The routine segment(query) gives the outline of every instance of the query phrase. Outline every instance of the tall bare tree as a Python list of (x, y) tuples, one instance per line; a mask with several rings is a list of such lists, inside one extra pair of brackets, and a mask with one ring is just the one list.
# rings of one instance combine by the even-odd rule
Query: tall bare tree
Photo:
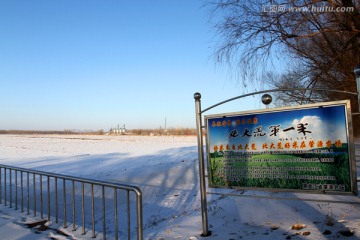
[[(356, 84), (353, 72), (354, 67), (360, 63), (360, 1), (356, 0), (215, 0), (209, 3), (213, 11), (213, 17), (217, 31), (222, 38), (216, 50), (216, 56), (219, 61), (240, 67), (244, 74), (243, 82), (245, 86), (249, 83), (248, 73), (262, 71), (262, 77), (271, 87), (282, 88), (295, 87), (312, 88), (316, 87), (356, 92)], [(328, 100), (351, 99), (353, 110), (358, 111), (356, 96), (348, 96), (331, 92), (298, 91), (278, 94), (278, 98), (284, 102), (300, 103), (314, 102)], [(269, 72), (267, 66), (275, 57), (280, 58), (272, 63), (274, 64), (281, 63), (286, 64), (286, 70), (281, 72)]]

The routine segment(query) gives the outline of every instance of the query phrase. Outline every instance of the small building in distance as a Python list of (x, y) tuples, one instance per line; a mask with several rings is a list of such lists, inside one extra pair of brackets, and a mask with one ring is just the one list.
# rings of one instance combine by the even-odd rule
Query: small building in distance
[(125, 127), (125, 123), (123, 126), (124, 127), (120, 127), (119, 123), (118, 126), (114, 128), (110, 128), (109, 133), (109, 135), (124, 135), (127, 131)]

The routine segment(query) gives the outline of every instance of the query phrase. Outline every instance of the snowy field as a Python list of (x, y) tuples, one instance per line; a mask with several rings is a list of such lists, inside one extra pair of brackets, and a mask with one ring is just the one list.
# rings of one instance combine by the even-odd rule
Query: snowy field
[[(144, 239), (162, 240), (169, 239), (217, 239), (221, 240), (242, 239), (360, 239), (360, 198), (353, 196), (323, 195), (275, 192), (223, 190), (207, 189), (209, 228), (213, 235), (205, 238), (201, 237), (202, 227), (199, 187), (196, 137), (120, 136), (80, 136), (26, 135), (22, 136), (12, 135), (0, 135), (0, 163), (13, 166), (120, 183), (126, 183), (140, 187), (143, 193), (143, 215)], [(64, 237), (55, 232), (56, 225), (43, 232), (28, 228), (22, 223), (32, 221), (31, 215), (27, 215), (2, 204), (0, 208), (0, 239), (30, 240), (35, 239), (85, 239), (80, 230), (74, 232), (69, 229), (71, 237)], [(360, 140), (356, 144), (357, 158), (360, 162)], [(113, 238), (110, 232), (108, 239)], [(101, 234), (96, 239), (102, 239)], [(299, 228), (292, 229), (295, 225)]]

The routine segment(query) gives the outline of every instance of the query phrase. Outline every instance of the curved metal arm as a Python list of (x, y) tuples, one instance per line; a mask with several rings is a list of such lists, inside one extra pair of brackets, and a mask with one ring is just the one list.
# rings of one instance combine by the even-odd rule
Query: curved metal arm
[(316, 91), (325, 91), (343, 93), (353, 95), (358, 95), (357, 93), (344, 91), (338, 90), (329, 89), (317, 88), (291, 88), (287, 89), (275, 89), (259, 91), (246, 94), (231, 98), (224, 101), (220, 102), (205, 109), (200, 112), (203, 113), (213, 108), (228, 102), (245, 97), (263, 93), (275, 92), (286, 91), (307, 90)]

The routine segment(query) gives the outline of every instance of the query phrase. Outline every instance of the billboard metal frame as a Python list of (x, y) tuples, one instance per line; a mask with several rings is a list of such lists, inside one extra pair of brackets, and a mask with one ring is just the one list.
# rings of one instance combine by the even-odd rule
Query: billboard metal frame
[[(337, 192), (325, 190), (314, 190), (292, 189), (268, 187), (251, 187), (235, 186), (213, 185), (209, 178), (209, 188), (231, 188), (259, 190), (274, 191), (285, 191), (311, 193), (319, 193), (352, 194), (357, 194), (355, 156), (353, 138), (353, 134), (351, 114), (350, 100), (341, 100), (339, 101), (327, 102), (321, 103), (302, 105), (287, 107), (275, 108), (262, 110), (258, 110), (239, 112), (216, 114), (208, 115), (204, 116), (205, 120), (205, 129), (207, 130), (206, 139), (206, 145), (208, 176), (212, 177), (210, 158), (210, 141), (212, 133), (209, 128), (209, 121), (213, 121), (218, 120), (242, 118), (244, 120), (250, 116), (265, 116), (272, 113), (282, 113), (287, 114), (287, 112), (295, 112), (301, 110), (313, 110), (320, 109), (324, 110), (330, 107), (339, 107), (344, 110), (345, 129), (343, 129), (346, 136), (346, 141), (348, 144), (347, 148), (349, 167), (348, 171), (350, 178), (350, 190), (342, 192)], [(241, 150), (245, 153), (243, 154), (249, 156), (257, 153), (256, 152), (252, 152), (250, 148), (247, 150)], [(290, 154), (285, 150), (280, 150), (280, 155), (285, 154)], [(313, 153), (308, 153), (309, 150), (304, 152), (306, 152), (314, 157), (319, 154)], [(230, 150), (224, 152), (236, 152), (236, 150), (232, 151)], [(220, 129), (217, 126), (213, 129)], [(241, 123), (240, 126), (244, 126)], [(269, 149), (268, 152), (272, 152)], [(279, 151), (275, 149), (274, 151)]]
[[(356, 74), (357, 92), (350, 92), (330, 89), (314, 88), (300, 88), (278, 89), (274, 89), (254, 92), (242, 95), (225, 100), (209, 107), (201, 111), (201, 94), (197, 92), (194, 94), (195, 104), (196, 125), (197, 131), (198, 154), (199, 166), (199, 171), (200, 189), (201, 199), (202, 221), (202, 236), (206, 237), (211, 235), (208, 226), (207, 206), (206, 189), (205, 171), (204, 154), (203, 131), (204, 126), (202, 114), (207, 111), (228, 102), (246, 97), (264, 93), (277, 92), (288, 92), (300, 90), (305, 91), (324, 91), (341, 93), (350, 95), (354, 95), (358, 97), (359, 112), (355, 113), (352, 113), (352, 115), (358, 115), (360, 111), (360, 73), (358, 77)], [(352, 132), (348, 134), (352, 139)], [(355, 146), (349, 146), (353, 148)]]

